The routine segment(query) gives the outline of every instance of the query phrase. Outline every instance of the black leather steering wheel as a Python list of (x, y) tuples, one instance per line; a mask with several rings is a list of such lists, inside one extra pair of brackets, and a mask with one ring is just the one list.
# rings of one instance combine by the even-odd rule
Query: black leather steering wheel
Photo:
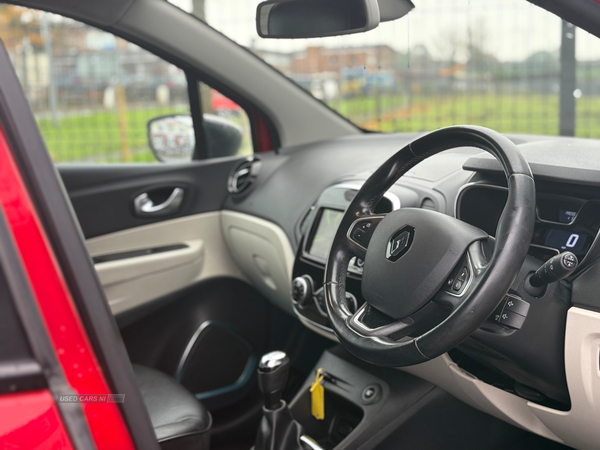
[[(353, 354), (366, 361), (377, 365), (398, 367), (425, 362), (452, 349), (478, 328), (493, 312), (509, 289), (520, 269), (532, 239), (535, 217), (535, 185), (528, 163), (515, 145), (509, 139), (490, 129), (472, 126), (455, 126), (437, 130), (417, 139), (396, 153), (372, 174), (359, 191), (345, 213), (332, 243), (325, 274), (325, 290), (327, 309), (332, 326), (341, 343)], [(479, 229), (447, 215), (429, 210), (406, 208), (378, 216), (372, 211), (385, 192), (405, 173), (421, 161), (444, 150), (458, 147), (475, 147), (488, 151), (501, 162), (508, 182), (508, 199), (497, 228), (495, 240)], [(362, 293), (366, 303), (353, 313), (346, 303), (345, 286), (349, 261), (355, 256), (364, 260)], [(483, 246), (493, 246), (491, 257), (487, 258)]]

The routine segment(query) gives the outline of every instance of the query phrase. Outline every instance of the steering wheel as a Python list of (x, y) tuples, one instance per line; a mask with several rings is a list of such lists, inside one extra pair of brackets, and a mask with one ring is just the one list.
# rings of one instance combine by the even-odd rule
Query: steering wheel
[[(396, 153), (368, 178), (347, 209), (334, 238), (326, 267), (324, 288), (328, 315), (335, 333), (342, 345), (359, 358), (376, 365), (397, 367), (422, 363), (438, 356), (455, 347), (472, 333), (491, 315), (513, 283), (525, 258), (532, 238), (535, 219), (535, 185), (529, 165), (519, 150), (509, 139), (490, 129), (473, 126), (453, 126), (434, 131), (415, 140)], [(444, 150), (466, 146), (486, 150), (501, 162), (508, 182), (508, 198), (497, 228), (495, 240), (480, 229), (445, 214), (417, 208), (403, 208), (384, 215), (374, 214), (374, 208), (387, 190), (404, 174), (421, 161)], [(363, 259), (362, 294), (366, 302), (353, 314), (346, 301), (345, 288), (349, 261), (354, 257)], [(490, 258), (486, 257), (485, 246), (494, 248)]]

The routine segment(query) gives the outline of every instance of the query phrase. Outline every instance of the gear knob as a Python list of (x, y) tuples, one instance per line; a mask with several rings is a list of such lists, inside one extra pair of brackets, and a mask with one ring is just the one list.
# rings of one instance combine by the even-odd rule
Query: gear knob
[(285, 353), (281, 351), (273, 351), (263, 356), (260, 361), (258, 367), (258, 379), (259, 387), (264, 397), (264, 405), (267, 410), (274, 410), (280, 408), (282, 394), (287, 380), (289, 369), (289, 359)]

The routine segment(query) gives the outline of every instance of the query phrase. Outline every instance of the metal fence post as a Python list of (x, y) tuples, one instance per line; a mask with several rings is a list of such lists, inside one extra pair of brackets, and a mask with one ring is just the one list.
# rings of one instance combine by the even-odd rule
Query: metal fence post
[(575, 43), (575, 27), (571, 24), (563, 20), (562, 22), (560, 56), (560, 83), (559, 106), (559, 134), (562, 136), (575, 136), (575, 101), (574, 92), (576, 88), (576, 66)]
[(130, 153), (128, 136), (127, 110), (125, 89), (122, 84), (117, 84), (115, 87), (118, 124), (119, 128), (121, 151), (121, 162), (130, 162)]
[(53, 70), (53, 54), (50, 29), (48, 18), (48, 13), (44, 11), (42, 18), (40, 27), (44, 42), (44, 49), (47, 56), (49, 87), (49, 104), (51, 112), (52, 122), (55, 128), (59, 126), (58, 117), (57, 96), (56, 87)]

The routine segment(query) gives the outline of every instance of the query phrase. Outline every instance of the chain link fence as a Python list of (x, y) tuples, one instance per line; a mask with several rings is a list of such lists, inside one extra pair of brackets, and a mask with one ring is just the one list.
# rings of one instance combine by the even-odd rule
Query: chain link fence
[(207, 0), (207, 22), (240, 44), (247, 46), (258, 56), (357, 125), (368, 130), (388, 132), (419, 132), (457, 124), (477, 124), (508, 133), (555, 135), (559, 134), (593, 138), (600, 137), (600, 47), (596, 38), (568, 24), (546, 11), (523, 0), (420, 0), (406, 17), (394, 22), (380, 24), (377, 29), (362, 34), (328, 38), (296, 40), (258, 40), (246, 23), (253, 20), (250, 14), (258, 1), (252, 0)]
[(56, 162), (155, 162), (154, 157), (148, 146), (147, 131), (147, 120), (163, 115), (189, 112), (186, 76), (183, 71), (135, 45), (82, 23), (52, 14), (10, 5), (0, 5), (0, 37), (7, 49), (52, 158)]
[[(250, 50), (319, 99), (362, 128), (381, 132), (404, 132), (427, 131), (454, 124), (476, 124), (509, 133), (600, 137), (600, 49), (597, 39), (523, 0), (422, 0), (407, 17), (359, 35), (303, 40), (258, 40), (254, 26), (254, 12), (258, 0), (207, 0), (188, 3), (203, 10), (199, 14), (212, 26)], [(77, 21), (16, 6), (0, 5), (0, 36), (8, 50), (50, 152), (55, 162), (143, 162), (155, 160), (147, 144), (147, 120), (163, 115), (190, 112), (185, 74), (179, 69), (135, 45)], [(212, 98), (203, 105), (221, 109), (221, 96), (207, 88), (202, 93)], [(237, 113), (237, 109), (225, 107), (227, 113)], [(248, 137), (244, 152), (251, 151)]]

